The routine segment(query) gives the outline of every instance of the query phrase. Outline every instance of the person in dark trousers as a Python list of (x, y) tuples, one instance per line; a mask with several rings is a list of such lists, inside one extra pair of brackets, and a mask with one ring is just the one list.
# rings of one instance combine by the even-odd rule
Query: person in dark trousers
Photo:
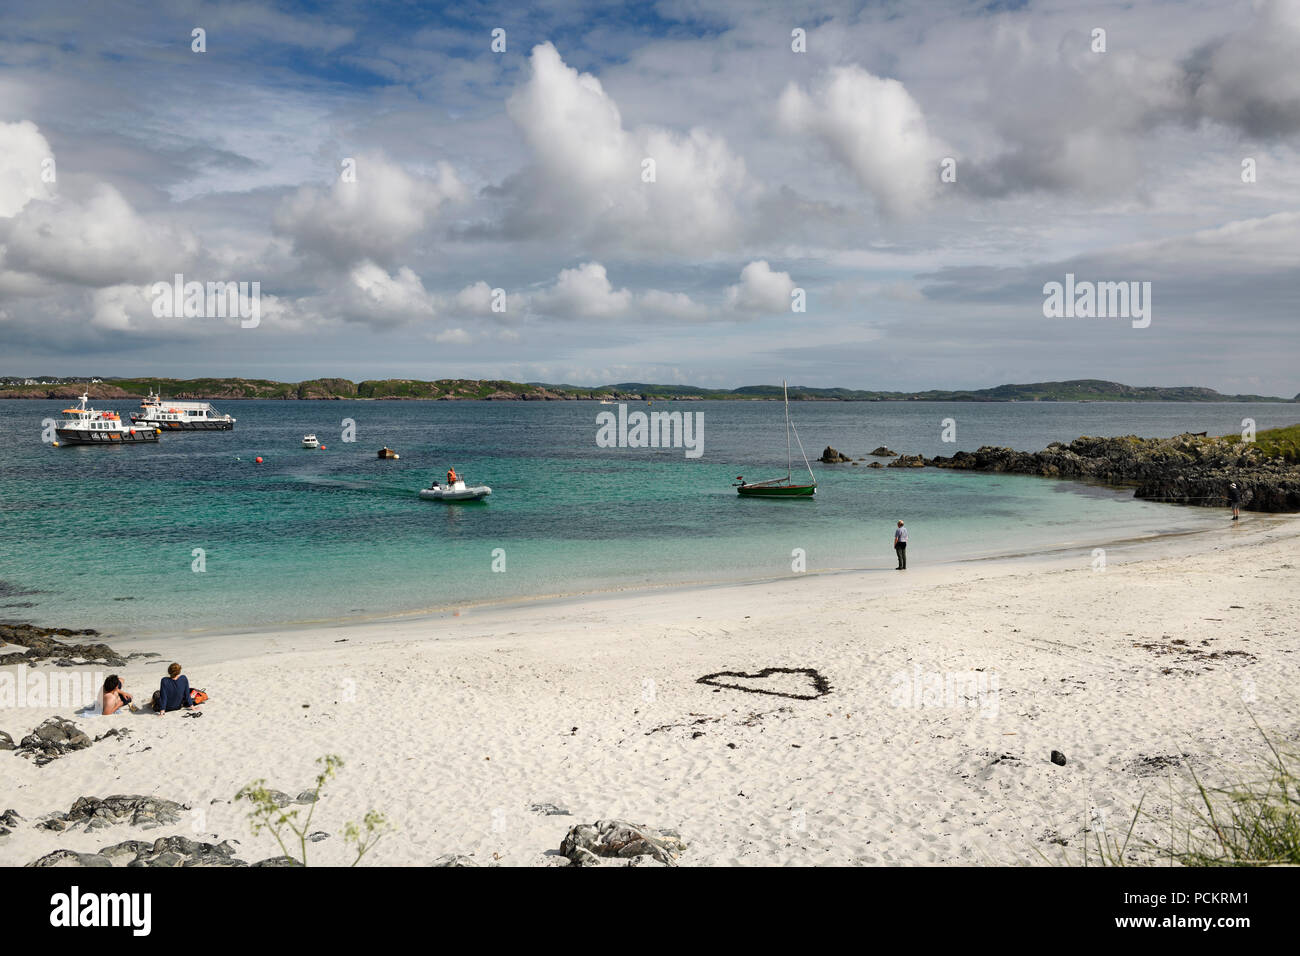
[(898, 562), (897, 569), (901, 570), (906, 569), (906, 552), (908, 537), (908, 533), (903, 521), (898, 520), (896, 529), (894, 535), (894, 547)]
[(1235, 521), (1239, 520), (1239, 511), (1242, 497), (1241, 492), (1236, 483), (1230, 483), (1227, 495), (1232, 512), (1232, 520)]
[(181, 673), (182, 669), (180, 663), (172, 663), (168, 669), (168, 676), (161, 680), (160, 688), (156, 696), (156, 710), (159, 715), (182, 708), (188, 710), (192, 708), (191, 697), (188, 678)]

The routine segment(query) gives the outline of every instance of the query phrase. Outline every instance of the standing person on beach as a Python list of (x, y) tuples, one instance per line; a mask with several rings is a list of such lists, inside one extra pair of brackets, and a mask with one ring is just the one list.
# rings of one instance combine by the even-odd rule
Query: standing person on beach
[(894, 535), (894, 548), (897, 556), (898, 564), (896, 569), (901, 570), (906, 569), (906, 552), (908, 537), (908, 532), (904, 525), (904, 523), (901, 519), (897, 521), (897, 525)]
[(1239, 520), (1239, 510), (1242, 496), (1241, 491), (1235, 482), (1230, 483), (1227, 495), (1232, 512), (1232, 520), (1235, 521)]

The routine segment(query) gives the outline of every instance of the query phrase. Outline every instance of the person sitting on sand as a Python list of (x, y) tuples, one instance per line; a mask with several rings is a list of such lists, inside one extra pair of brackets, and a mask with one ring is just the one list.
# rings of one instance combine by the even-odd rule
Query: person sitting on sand
[(123, 683), (117, 675), (111, 675), (106, 678), (103, 686), (101, 695), (102, 709), (102, 714), (107, 716), (115, 713), (124, 707), (131, 707), (133, 698), (131, 694), (125, 691)]
[(182, 669), (180, 663), (172, 663), (168, 668), (168, 676), (161, 680), (159, 691), (155, 695), (155, 708), (158, 714), (163, 716), (168, 710), (191, 709), (192, 705), (188, 678), (181, 673)]

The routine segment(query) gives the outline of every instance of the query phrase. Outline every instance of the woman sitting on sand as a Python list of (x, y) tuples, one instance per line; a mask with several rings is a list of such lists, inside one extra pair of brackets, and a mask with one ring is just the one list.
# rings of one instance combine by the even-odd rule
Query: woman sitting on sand
[(181, 673), (182, 669), (180, 663), (172, 663), (168, 668), (168, 676), (161, 680), (159, 691), (154, 696), (155, 709), (160, 716), (170, 710), (191, 709), (192, 705), (188, 678)]
[(102, 704), (102, 714), (106, 716), (115, 713), (124, 707), (132, 707), (133, 696), (125, 691), (123, 683), (117, 675), (110, 675), (104, 682), (101, 698)]

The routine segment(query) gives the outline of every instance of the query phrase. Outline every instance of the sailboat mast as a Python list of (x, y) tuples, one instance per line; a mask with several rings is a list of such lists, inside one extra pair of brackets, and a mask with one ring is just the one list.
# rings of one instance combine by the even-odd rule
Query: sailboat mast
[(785, 416), (787, 435), (787, 483), (791, 482), (792, 470), (792, 454), (790, 440), (790, 423), (788, 407), (788, 389), (786, 381), (783, 379), (783, 392), (785, 411)]

